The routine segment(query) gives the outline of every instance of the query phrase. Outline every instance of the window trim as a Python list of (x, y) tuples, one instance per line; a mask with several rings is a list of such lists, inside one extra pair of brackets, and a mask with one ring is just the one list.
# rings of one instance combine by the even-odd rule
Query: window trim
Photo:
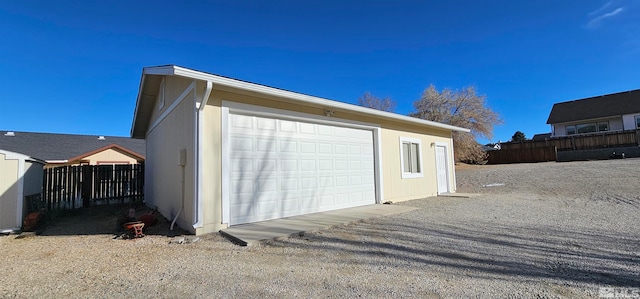
[[(420, 178), (424, 177), (423, 157), (422, 152), (423, 152), (422, 141), (421, 139), (405, 137), (400, 137), (399, 140), (400, 157), (401, 175), (402, 179), (411, 178)], [(418, 150), (416, 157), (418, 158), (417, 164), (418, 168), (418, 172), (413, 172), (405, 170), (405, 161), (403, 145), (408, 143), (409, 144), (417, 144)]]

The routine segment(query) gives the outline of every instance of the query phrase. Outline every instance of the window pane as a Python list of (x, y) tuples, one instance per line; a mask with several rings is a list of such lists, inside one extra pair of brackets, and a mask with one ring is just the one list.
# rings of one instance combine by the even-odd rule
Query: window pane
[(416, 143), (412, 143), (411, 146), (411, 172), (414, 173), (418, 173), (420, 172), (419, 165), (419, 145)]
[(600, 132), (604, 131), (608, 131), (608, 122), (601, 122), (603, 123), (598, 123), (598, 131)]
[(403, 161), (404, 172), (410, 172), (410, 143), (402, 143), (403, 157)]
[(596, 132), (596, 125), (594, 124), (579, 124), (581, 125), (576, 125), (576, 129), (578, 134)]
[(567, 135), (571, 135), (576, 134), (576, 130), (575, 126), (566, 126), (566, 133)]
[(640, 116), (636, 116), (636, 128), (640, 129)]

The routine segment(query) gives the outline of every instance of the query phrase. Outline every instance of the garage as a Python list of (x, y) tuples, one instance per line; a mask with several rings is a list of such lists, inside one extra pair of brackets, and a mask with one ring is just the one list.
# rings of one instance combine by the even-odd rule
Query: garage
[(376, 187), (374, 159), (374, 130), (361, 126), (346, 126), (342, 123), (277, 114), (273, 115), (257, 114), (245, 111), (233, 111), (228, 114), (227, 120), (229, 160), (228, 170), (228, 205), (229, 225), (239, 224), (332, 210), (372, 204), (376, 203)]
[(455, 193), (455, 169), (453, 161), (453, 132), (470, 132), (467, 129), (268, 86), (173, 65), (143, 68), (131, 132), (132, 138), (146, 139), (145, 180), (145, 204), (157, 208), (160, 213), (170, 216), (179, 227), (197, 235), (217, 232), (233, 226), (238, 230), (243, 224), (286, 218), (278, 222), (288, 222), (289, 217), (307, 215), (321, 222), (327, 217), (319, 212), (337, 211), (387, 202), (400, 202), (433, 196), (443, 192)]

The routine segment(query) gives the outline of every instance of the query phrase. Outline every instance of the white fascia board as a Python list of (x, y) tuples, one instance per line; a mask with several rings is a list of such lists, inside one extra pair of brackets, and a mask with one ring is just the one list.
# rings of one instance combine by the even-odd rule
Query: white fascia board
[(143, 73), (139, 84), (138, 93), (136, 100), (136, 103), (131, 127), (130, 131), (130, 135), (132, 138), (134, 134), (134, 130), (136, 122), (142, 94), (143, 86), (143, 85), (145, 81), (145, 72), (143, 68)]
[(48, 163), (55, 164), (68, 163), (68, 160), (47, 160), (46, 162)]
[(152, 67), (143, 69), (145, 74), (162, 75), (176, 75), (206, 81), (210, 81), (215, 85), (221, 85), (274, 96), (292, 99), (305, 103), (320, 105), (329, 108), (335, 108), (358, 113), (393, 119), (395, 120), (444, 129), (463, 132), (470, 132), (469, 129), (459, 127), (397, 114), (340, 102), (293, 92), (257, 84), (219, 76), (201, 72), (177, 66), (162, 66), (160, 67)]

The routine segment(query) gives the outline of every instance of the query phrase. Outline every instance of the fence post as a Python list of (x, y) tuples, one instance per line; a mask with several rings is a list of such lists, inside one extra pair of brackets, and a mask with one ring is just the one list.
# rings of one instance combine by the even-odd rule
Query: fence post
[(86, 208), (90, 206), (90, 202), (92, 194), (92, 180), (93, 182), (92, 174), (93, 174), (91, 165), (82, 165), (82, 179), (81, 183), (82, 187), (82, 193), (83, 207)]

